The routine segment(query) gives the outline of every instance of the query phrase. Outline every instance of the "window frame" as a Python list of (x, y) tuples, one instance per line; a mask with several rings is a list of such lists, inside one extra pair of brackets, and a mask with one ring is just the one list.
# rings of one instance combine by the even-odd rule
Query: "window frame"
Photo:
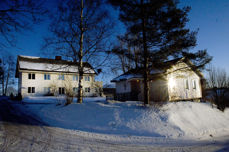
[(31, 93), (31, 87), (28, 87), (28, 93)]
[(196, 80), (194, 80), (196, 79), (192, 80), (192, 88), (196, 90), (197, 89)]
[(73, 81), (78, 81), (78, 75), (73, 75)]
[(58, 79), (59, 80), (64, 80), (65, 79), (64, 74), (59, 74)]
[(73, 87), (73, 92), (76, 93), (78, 92), (78, 87)]
[(90, 87), (85, 87), (85, 91), (86, 93), (90, 93)]
[(31, 93), (35, 93), (35, 87), (28, 87), (28, 93), (30, 94)]
[(63, 87), (59, 87), (59, 95), (65, 95), (65, 88)]
[(44, 87), (44, 92), (47, 93), (51, 93), (51, 87)]
[(90, 82), (90, 76), (84, 76), (84, 80)]
[(188, 79), (185, 79), (185, 89), (189, 90), (190, 86), (189, 88), (189, 83)]
[(45, 73), (44, 76), (44, 80), (50, 80), (51, 78), (50, 74)]
[(35, 80), (35, 73), (28, 73), (28, 79), (31, 80)]

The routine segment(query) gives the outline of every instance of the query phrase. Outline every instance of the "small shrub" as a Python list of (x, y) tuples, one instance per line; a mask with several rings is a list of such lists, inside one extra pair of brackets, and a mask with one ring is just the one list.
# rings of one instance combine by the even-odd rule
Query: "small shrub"
[(45, 94), (43, 95), (45, 96), (54, 96), (54, 93), (47, 93)]
[(66, 96), (66, 101), (65, 105), (68, 105), (72, 103), (73, 101), (73, 96)]
[(22, 100), (22, 96), (21, 93), (18, 93), (17, 98), (16, 96), (16, 100), (21, 101)]
[(14, 98), (14, 96), (12, 92), (10, 95), (10, 99), (13, 100)]

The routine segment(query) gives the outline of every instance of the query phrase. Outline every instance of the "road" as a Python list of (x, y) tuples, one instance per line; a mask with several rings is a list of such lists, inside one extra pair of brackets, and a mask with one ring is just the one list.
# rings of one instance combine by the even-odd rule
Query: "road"
[(14, 105), (19, 103), (13, 103), (3, 99), (0, 103), (0, 152), (64, 152), (62, 151), (71, 152), (81, 151), (86, 152), (96, 152), (115, 151), (113, 152), (122, 151), (133, 151), (142, 152), (149, 151), (156, 152), (160, 151), (165, 152), (172, 152), (179, 151), (177, 152), (196, 151), (194, 152), (203, 151), (219, 151), (217, 152), (229, 151), (229, 147), (225, 147), (226, 143), (217, 142), (213, 144), (208, 143), (183, 146), (185, 145), (176, 146), (180, 144), (176, 144), (173, 146), (167, 146), (159, 144), (159, 145), (153, 143), (150, 145), (127, 143), (123, 144), (123, 143), (112, 142), (108, 140), (104, 140), (82, 136), (76, 134), (72, 134), (69, 130), (59, 128), (51, 127), (47, 125), (33, 117), (32, 117), (16, 108)]

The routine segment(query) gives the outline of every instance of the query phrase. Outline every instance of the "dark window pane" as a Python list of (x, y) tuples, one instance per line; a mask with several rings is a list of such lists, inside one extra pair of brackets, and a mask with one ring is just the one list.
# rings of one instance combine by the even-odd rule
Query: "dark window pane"
[(31, 79), (31, 74), (29, 72), (28, 77), (28, 79)]
[(32, 79), (35, 79), (35, 74), (32, 74)]
[(65, 94), (65, 88), (62, 88), (62, 94)]
[(61, 88), (59, 88), (59, 94), (61, 94)]
[(28, 93), (31, 93), (31, 87), (28, 87)]
[(32, 93), (35, 93), (35, 87), (32, 87)]

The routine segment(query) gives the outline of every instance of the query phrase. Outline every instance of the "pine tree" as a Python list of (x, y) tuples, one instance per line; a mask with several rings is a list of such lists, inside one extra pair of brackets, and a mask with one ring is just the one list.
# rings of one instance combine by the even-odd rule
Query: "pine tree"
[[(190, 10), (190, 7), (178, 8), (178, 1), (172, 0), (165, 0), (161, 1), (157, 0), (110, 0), (110, 2), (114, 7), (119, 9), (119, 17), (121, 21), (125, 24), (127, 29), (127, 33), (133, 35), (137, 35), (138, 39), (136, 44), (141, 44), (141, 53), (139, 54), (141, 59), (139, 61), (142, 66), (144, 70), (144, 103), (149, 105), (149, 74), (151, 70), (156, 67), (159, 68), (164, 68), (169, 66), (167, 61), (173, 59), (184, 57), (193, 61), (195, 68), (202, 68), (211, 61), (211, 57), (208, 55), (206, 50), (200, 50), (196, 52), (189, 51), (196, 46), (196, 39), (197, 31), (191, 31), (185, 27), (185, 26), (188, 21), (187, 15)], [(130, 37), (129, 41), (133, 41), (132, 37)]]

